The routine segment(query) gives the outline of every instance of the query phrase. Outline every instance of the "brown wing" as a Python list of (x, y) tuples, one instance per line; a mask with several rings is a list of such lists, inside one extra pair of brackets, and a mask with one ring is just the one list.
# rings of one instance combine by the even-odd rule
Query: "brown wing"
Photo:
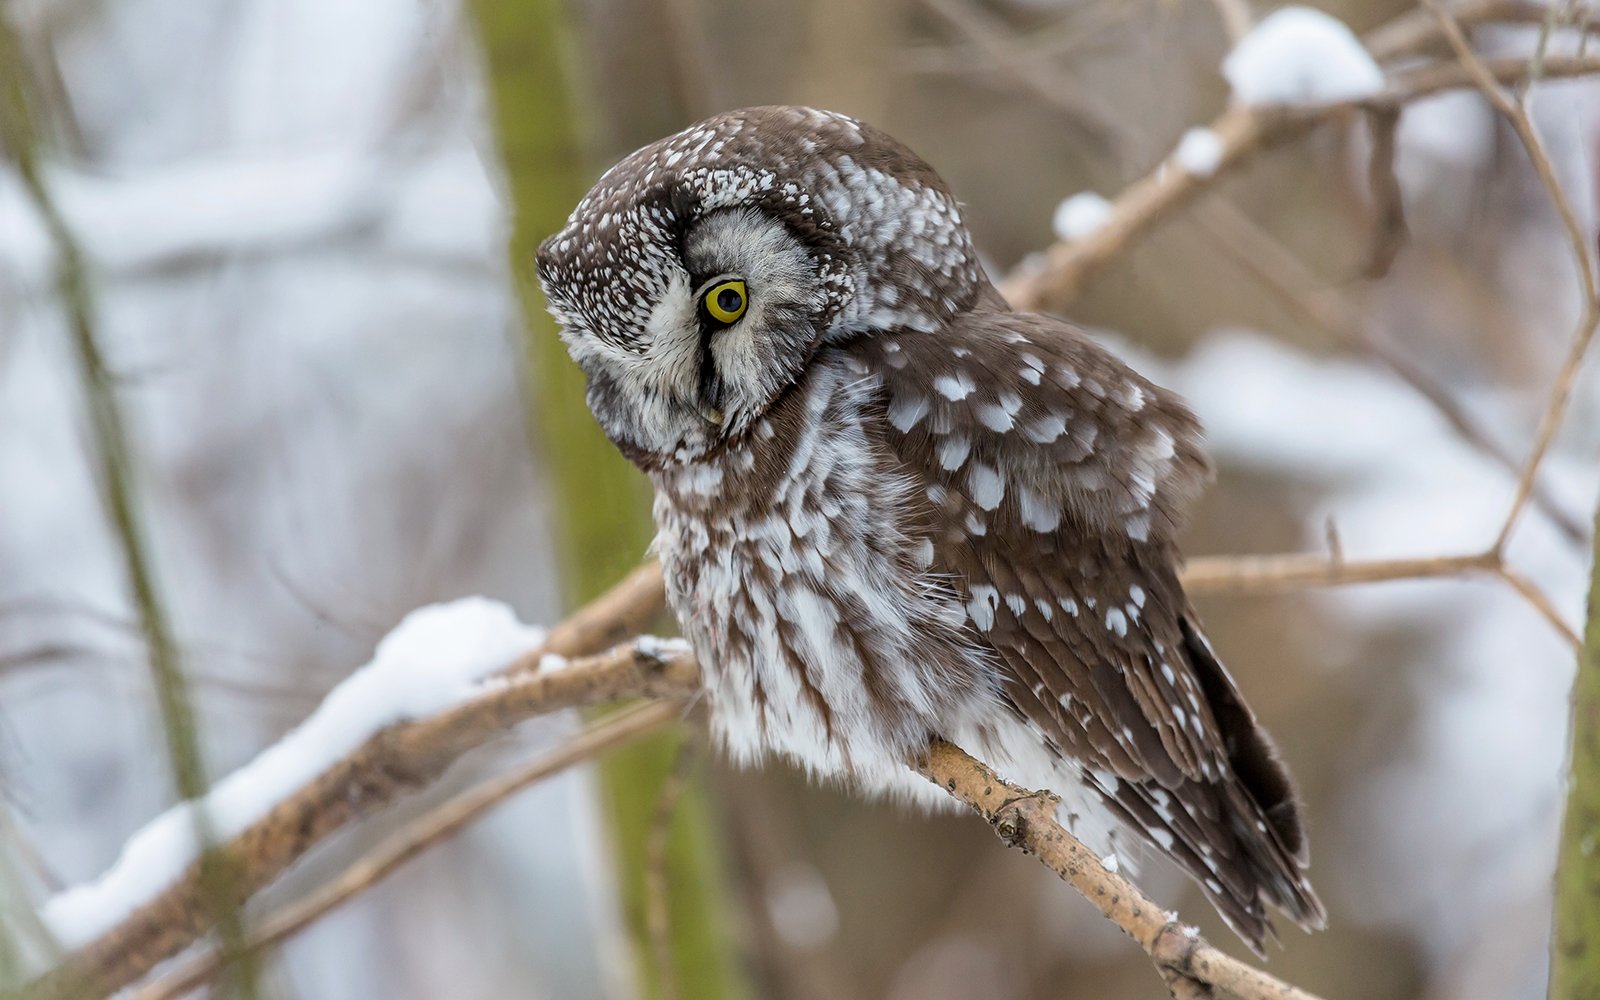
[(1230, 924), (1257, 950), (1271, 933), (1263, 902), (1274, 903), (1303, 925), (1320, 926), (1324, 912), (1303, 876), (1304, 838), (1287, 773), (1229, 677), (1208, 648), (1177, 578), (1174, 537), (1186, 507), (1209, 473), (1194, 418), (1174, 396), (1148, 382), (1068, 325), (1047, 317), (996, 310), (970, 313), (940, 336), (912, 332), (867, 337), (849, 348), (884, 379), (885, 445), (925, 483), (935, 522), (933, 567), (960, 588), (974, 626), (999, 655), (1009, 699), (1075, 760), (1114, 812), (1192, 874)]

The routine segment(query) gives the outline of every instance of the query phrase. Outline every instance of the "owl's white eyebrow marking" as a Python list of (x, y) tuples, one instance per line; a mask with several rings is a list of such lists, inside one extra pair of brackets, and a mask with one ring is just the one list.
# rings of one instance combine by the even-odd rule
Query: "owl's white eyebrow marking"
[(975, 389), (975, 385), (964, 371), (958, 369), (953, 375), (942, 375), (935, 378), (933, 384), (935, 389), (939, 394), (952, 401), (958, 401), (967, 397)]
[(971, 500), (984, 510), (996, 510), (1004, 495), (1005, 485), (998, 471), (994, 466), (981, 462), (974, 462), (969, 470), (968, 481)]

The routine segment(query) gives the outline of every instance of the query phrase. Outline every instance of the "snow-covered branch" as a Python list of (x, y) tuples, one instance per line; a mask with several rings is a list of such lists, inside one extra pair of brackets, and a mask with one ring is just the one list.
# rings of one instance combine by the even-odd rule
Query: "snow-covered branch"
[[(699, 671), (680, 645), (640, 640), (602, 651), (620, 635), (632, 635), (660, 608), (660, 572), (649, 566), (547, 635), (517, 623), (505, 608), (476, 600), (417, 611), (382, 643), (374, 660), (333, 692), (305, 724), (218, 787), (204, 802), (234, 873), (230, 886), (242, 903), (335, 832), (435, 779), (465, 753), (506, 733), (517, 722), (561, 709), (638, 697), (675, 698), (694, 691)], [(46, 906), (46, 918), (76, 952), (21, 993), (29, 998), (103, 996), (133, 982), (207, 932), (213, 908), (202, 904), (202, 862), (183, 822), (191, 807), (181, 806), (159, 817), (131, 839), (123, 857), (102, 880), (59, 896)]]
[[(1263, 21), (1235, 47), (1224, 67), (1234, 91), (1234, 102), (1210, 124), (1190, 131), (1176, 149), (1112, 200), (1094, 226), (1073, 231), (1002, 281), (1001, 292), (1019, 309), (1062, 309), (1076, 299), (1089, 275), (1126, 254), (1137, 241), (1256, 154), (1291, 143), (1321, 125), (1342, 120), (1359, 111), (1389, 111), (1444, 91), (1479, 86), (1475, 70), (1450, 58), (1384, 74), (1379, 64), (1443, 40), (1441, 28), (1419, 28), (1413, 11), (1374, 31), (1364, 47), (1351, 36), (1321, 22), (1344, 27), (1325, 15), (1288, 8)], [(1600, 74), (1600, 56), (1482, 59), (1483, 71), (1500, 84)], [(1474, 20), (1513, 19), (1517, 13), (1486, 4), (1474, 12)]]

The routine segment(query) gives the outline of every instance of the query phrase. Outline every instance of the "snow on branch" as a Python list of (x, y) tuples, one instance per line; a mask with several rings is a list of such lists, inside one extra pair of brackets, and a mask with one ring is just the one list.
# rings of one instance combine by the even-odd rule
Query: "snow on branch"
[(1384, 87), (1384, 74), (1373, 57), (1344, 23), (1322, 11), (1300, 6), (1288, 6), (1271, 13), (1244, 36), (1223, 61), (1222, 70), (1236, 101), (1248, 105), (1309, 105), (1360, 100), (1376, 96)]
[[(242, 904), (333, 833), (437, 778), (463, 754), (504, 734), (518, 722), (560, 709), (604, 703), (627, 697), (677, 698), (696, 690), (699, 672), (679, 643), (625, 644), (591, 656), (638, 632), (663, 606), (660, 570), (650, 564), (537, 641), (538, 633), (485, 603), (425, 614), (402, 625), (367, 669), (377, 675), (355, 678), (355, 695), (343, 688), (303, 727), (248, 768), (266, 767), (276, 783), (297, 774), (303, 783), (256, 794), (230, 792), (242, 823), (218, 848), (232, 867), (230, 887)], [(125, 857), (99, 887), (57, 899), (51, 907), (62, 928), (94, 937), (17, 995), (28, 998), (105, 996), (134, 982), (208, 932), (215, 910), (204, 903), (202, 871), (206, 864), (176, 832), (173, 820), (157, 820)], [(163, 880), (130, 869), (129, 857), (153, 859)], [(391, 677), (402, 690), (393, 698), (371, 689)], [(429, 651), (440, 654), (440, 676), (427, 678)], [(358, 735), (330, 733), (332, 722), (350, 725)], [(467, 648), (450, 651), (452, 635)], [(117, 921), (95, 936), (107, 916)]]
[[(1349, 30), (1332, 18), (1299, 8), (1289, 8), (1269, 17), (1242, 39), (1224, 67), (1238, 98), (1195, 139), (1188, 139), (1094, 215), (1093, 225), (1058, 227), (1058, 242), (1019, 267), (999, 285), (1003, 294), (1018, 310), (1062, 309), (1076, 299), (1089, 275), (1123, 255), (1141, 238), (1255, 154), (1285, 145), (1325, 123), (1343, 120), (1357, 111), (1388, 112), (1442, 91), (1480, 86), (1479, 74), (1500, 83), (1600, 74), (1600, 55), (1485, 59), (1473, 68), (1452, 59), (1431, 61), (1382, 74), (1380, 64), (1445, 43), (1441, 27), (1420, 25), (1413, 10), (1370, 33), (1366, 46), (1342, 36)], [(1513, 19), (1518, 15), (1499, 3), (1479, 2), (1469, 11), (1475, 22)], [(1308, 69), (1296, 63), (1328, 59), (1334, 68)], [(1373, 88), (1375, 70), (1382, 85)]]
[(116, 863), (99, 879), (64, 891), (48, 901), (40, 914), (55, 938), (67, 949), (82, 947), (109, 930), (172, 883), (199, 858), (194, 810), (206, 812), (210, 830), (220, 840), (235, 839), (292, 795), (388, 725), (434, 715), (471, 697), (479, 690), (478, 682), (544, 640), (544, 630), (520, 624), (506, 605), (479, 597), (415, 609), (379, 643), (373, 660), (336, 687), (307, 720), (253, 760), (214, 786), (202, 800), (180, 803), (157, 817), (129, 838)]

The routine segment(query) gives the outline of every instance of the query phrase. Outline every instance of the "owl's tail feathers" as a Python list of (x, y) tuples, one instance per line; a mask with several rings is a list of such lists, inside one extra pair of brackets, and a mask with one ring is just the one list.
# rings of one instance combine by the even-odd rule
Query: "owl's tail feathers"
[(1306, 931), (1325, 927), (1327, 913), (1305, 875), (1309, 853), (1302, 811), (1286, 768), (1272, 740), (1256, 720), (1233, 681), (1190, 616), (1180, 619), (1187, 653), (1220, 732), (1226, 733), (1230, 774), (1213, 786), (1219, 814), (1214, 818), (1231, 828), (1236, 853), (1233, 860), (1242, 865), (1244, 878), (1228, 879), (1243, 885), (1221, 885), (1222, 891), (1213, 891), (1219, 881), (1200, 878), (1201, 885), (1224, 918), (1259, 953), (1272, 932), (1261, 902), (1265, 899)]
[(1190, 617), (1180, 619), (1186, 654), (1225, 745), (1228, 765), (1224, 773), (1171, 782), (1122, 780), (1100, 789), (1103, 799), (1132, 828), (1187, 871), (1232, 930), (1263, 958), (1267, 941), (1277, 941), (1268, 910), (1269, 903), (1306, 930), (1322, 929), (1327, 914), (1305, 875), (1308, 853), (1300, 809), (1287, 773), (1274, 747)]

